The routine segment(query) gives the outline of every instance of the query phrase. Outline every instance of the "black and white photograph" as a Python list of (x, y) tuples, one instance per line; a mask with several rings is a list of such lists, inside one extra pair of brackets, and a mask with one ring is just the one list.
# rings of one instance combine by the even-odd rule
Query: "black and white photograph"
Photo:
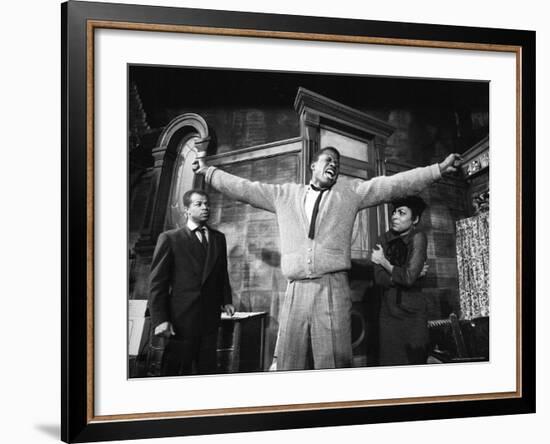
[(550, 173), (550, 131), (550, 29), (544, 2), (443, 2), (432, 0), (377, 2), (301, 2), (294, 0), (32, 0), (7, 3), (3, 11), (1, 72), (3, 143), (2, 193), (4, 354), (0, 374), (3, 413), (2, 442), (42, 444), (58, 442), (223, 443), (423, 443), (437, 440), (447, 444), (544, 442), (550, 418), (550, 356), (548, 349), (550, 303), (544, 277), (547, 266)]
[(403, 373), (412, 365), (445, 365), (490, 362), (490, 295), (489, 82), (477, 80), (398, 77), (137, 64), (127, 65), (128, 246), (128, 378), (137, 378), (215, 374), (404, 366)]
[(62, 360), (62, 438), (68, 442), (213, 434), (529, 413), (535, 412), (533, 264), (534, 178), (534, 32), (345, 18), (147, 6), (69, 2), (62, 7), (63, 75), (63, 203), (69, 217), (63, 225)]

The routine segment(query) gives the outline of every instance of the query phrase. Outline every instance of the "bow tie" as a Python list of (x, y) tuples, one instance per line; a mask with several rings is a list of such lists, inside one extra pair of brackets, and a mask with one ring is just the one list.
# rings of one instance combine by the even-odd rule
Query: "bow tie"
[(309, 185), (312, 190), (318, 192), (326, 191), (330, 189), (330, 187), (326, 188), (321, 188), (316, 186), (312, 183), (309, 184)]

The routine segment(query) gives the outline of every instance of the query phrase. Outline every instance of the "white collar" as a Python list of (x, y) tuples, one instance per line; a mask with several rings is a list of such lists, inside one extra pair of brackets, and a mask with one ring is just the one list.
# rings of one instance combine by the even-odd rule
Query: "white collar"
[[(193, 232), (194, 231), (198, 228), (200, 227), (200, 225), (194, 222), (190, 219), (188, 219), (187, 222), (187, 226), (189, 229), (189, 230)], [(206, 225), (203, 225), (203, 227), (207, 229)]]
[[(329, 191), (332, 187), (321, 189), (320, 188), (315, 186), (318, 189), (316, 190), (312, 187), (314, 186), (311, 181), (308, 186), (308, 190), (314, 192), (318, 193), (322, 191), (324, 192)], [(334, 187), (334, 184), (333, 185)]]

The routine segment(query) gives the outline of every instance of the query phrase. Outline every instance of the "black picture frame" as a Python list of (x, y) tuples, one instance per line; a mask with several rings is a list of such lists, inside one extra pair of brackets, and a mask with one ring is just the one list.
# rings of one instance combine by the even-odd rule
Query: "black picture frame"
[[(528, 31), (281, 15), (69, 1), (61, 5), (62, 39), (62, 179), (62, 390), (61, 435), (64, 442), (83, 442), (298, 428), (528, 413), (535, 412), (535, 107), (535, 32)], [(95, 28), (103, 26), (147, 31), (147, 25), (170, 32), (178, 32), (178, 27), (201, 29), (230, 31), (230, 35), (245, 35), (296, 38), (296, 33), (313, 40), (349, 41), (353, 39), (368, 39), (371, 43), (450, 48), (484, 48), (489, 51), (505, 45), (518, 56), (517, 118), (519, 123), (517, 141), (519, 176), (517, 198), (520, 203), (518, 211), (518, 336), (518, 391), (492, 399), (440, 400), (436, 402), (410, 403), (389, 402), (384, 405), (333, 405), (304, 409), (299, 406), (291, 406), (285, 409), (240, 409), (229, 414), (211, 413), (188, 416), (154, 415), (136, 418), (93, 417), (93, 360), (89, 359), (93, 351), (93, 139), (93, 88), (89, 85), (93, 74), (93, 48), (89, 45)]]

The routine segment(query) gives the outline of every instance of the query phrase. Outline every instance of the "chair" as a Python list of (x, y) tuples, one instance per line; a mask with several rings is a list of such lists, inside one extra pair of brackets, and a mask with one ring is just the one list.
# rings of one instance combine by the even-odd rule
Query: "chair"
[[(451, 363), (487, 361), (489, 359), (488, 352), (488, 343), (487, 347), (472, 343), (478, 340), (485, 340), (484, 335), (475, 333), (476, 328), (485, 322), (478, 323), (476, 319), (471, 321), (465, 320), (459, 320), (455, 313), (451, 313), (448, 319), (433, 320), (428, 321), (428, 325), (431, 341), (434, 346), (428, 359), (428, 363)], [(465, 332), (466, 330), (469, 342), (465, 341)], [(480, 350), (487, 349), (487, 353), (480, 353)], [(486, 339), (488, 341), (488, 335)]]

